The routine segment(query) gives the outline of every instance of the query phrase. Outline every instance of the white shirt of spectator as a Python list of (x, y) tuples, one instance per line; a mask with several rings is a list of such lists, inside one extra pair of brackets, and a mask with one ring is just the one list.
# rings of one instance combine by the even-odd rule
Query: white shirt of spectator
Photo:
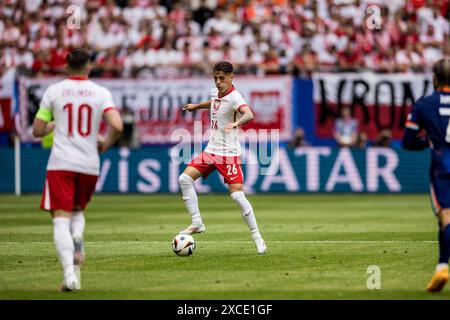
[(203, 29), (203, 33), (205, 34), (209, 34), (212, 27), (216, 30), (221, 34), (225, 35), (229, 35), (233, 33), (238, 31), (240, 27), (240, 25), (235, 25), (228, 19), (224, 17), (220, 19), (219, 19), (215, 17), (208, 19), (205, 23)]
[(137, 7), (128, 7), (124, 8), (122, 12), (123, 14), (124, 19), (126, 20), (128, 24), (133, 25), (134, 29), (138, 29), (139, 24), (144, 15), (144, 11), (142, 8), (135, 6)]
[(421, 7), (417, 12), (417, 14), (420, 25), (427, 24), (431, 24), (433, 21), (433, 12), (432, 8), (429, 7), (425, 5), (426, 6)]
[(138, 49), (132, 54), (131, 58), (132, 62), (132, 66), (135, 67), (140, 68), (145, 66), (146, 62), (145, 51), (142, 49)]
[(322, 50), (324, 51), (318, 51), (318, 60), (321, 64), (330, 65), (335, 65), (337, 62), (337, 56), (336, 54), (332, 54), (328, 51), (326, 50)]
[(250, 45), (254, 42), (254, 38), (252, 34), (244, 32), (243, 36), (239, 33), (238, 33), (231, 35), (229, 41), (232, 47), (243, 53), (241, 54), (245, 54), (246, 48), (246, 47)]
[(174, 65), (181, 64), (182, 60), (182, 53), (178, 51), (171, 49), (165, 49), (163, 48), (159, 50), (157, 55), (158, 63), (162, 65)]
[(89, 80), (78, 80), (66, 79), (50, 86), (46, 89), (39, 107), (48, 109), (52, 112), (56, 127), (54, 131), (54, 141), (47, 167), (47, 170), (64, 170), (93, 175), (98, 175), (100, 166), (99, 155), (97, 149), (97, 141), (101, 120), (102, 122), (103, 113), (114, 106), (111, 93), (105, 88)]
[(1, 40), (4, 42), (12, 42), (18, 40), (20, 36), (20, 30), (18, 27), (14, 26), (7, 28), (4, 29)]
[(417, 52), (413, 51), (412, 51), (410, 55), (407, 54), (406, 50), (401, 50), (396, 53), (396, 62), (401, 65), (415, 65), (419, 64), (423, 62), (421, 57)]
[(182, 50), (186, 42), (190, 44), (190, 48), (193, 50), (199, 50), (199, 51), (203, 49), (203, 37), (199, 36), (183, 36), (179, 38), (178, 38), (176, 42), (176, 46), (177, 50)]
[(158, 55), (158, 51), (152, 48), (151, 48), (146, 51), (145, 52), (144, 57), (145, 65), (149, 67), (153, 67), (159, 64)]
[(237, 121), (239, 114), (239, 108), (247, 105), (241, 94), (237, 91), (233, 87), (229, 93), (222, 97), (219, 97), (217, 88), (211, 89), (210, 97), (211, 103), (210, 115), (211, 121), (211, 133), (209, 141), (205, 151), (212, 154), (224, 156), (239, 156), (241, 153), (241, 148), (238, 136), (238, 129), (234, 129), (227, 133), (225, 131), (225, 126), (230, 123)]
[(222, 54), (223, 53), (219, 50), (210, 48), (207, 48), (206, 52), (205, 50), (205, 55), (208, 62), (212, 64), (216, 63), (216, 62), (221, 60)]
[(423, 52), (424, 60), (426, 64), (428, 67), (432, 67), (437, 61), (443, 58), (443, 54), (442, 51), (437, 48), (429, 46), (430, 47), (426, 47)]
[(16, 66), (20, 66), (20, 65), (24, 66), (29, 69), (31, 69), (32, 66), (34, 61), (33, 54), (29, 51), (22, 52), (24, 53), (17, 52), (16, 56), (16, 60), (15, 62)]
[(195, 64), (200, 63), (203, 59), (202, 51), (194, 50), (190, 50), (187, 54), (187, 55), (184, 53), (182, 53), (182, 64), (187, 66)]
[(125, 46), (127, 47), (137, 45), (141, 37), (139, 33), (138, 30), (134, 29), (135, 28), (130, 27), (126, 32)]
[(42, 3), (42, 0), (29, 0), (25, 1), (25, 8), (28, 13), (36, 12), (39, 8)]
[(120, 17), (122, 15), (122, 11), (120, 7), (116, 6), (115, 5), (111, 12), (106, 8), (105, 7), (101, 7), (97, 14), (98, 14), (99, 17), (104, 17), (116, 19)]
[(105, 31), (99, 26), (93, 28), (92, 33), (88, 39), (89, 43), (93, 46), (101, 50), (112, 48), (121, 44), (125, 39), (125, 35), (123, 31), (119, 29), (116, 25), (111, 25), (109, 29)]
[(446, 35), (450, 34), (450, 22), (445, 19), (444, 17), (440, 15), (437, 19), (433, 19), (432, 24), (434, 28), (434, 34), (436, 41), (443, 43), (445, 36)]
[(163, 17), (167, 16), (167, 9), (160, 5), (156, 4), (150, 7), (146, 7), (144, 10), (143, 8), (143, 17), (146, 19), (153, 20), (158, 18), (159, 17)]

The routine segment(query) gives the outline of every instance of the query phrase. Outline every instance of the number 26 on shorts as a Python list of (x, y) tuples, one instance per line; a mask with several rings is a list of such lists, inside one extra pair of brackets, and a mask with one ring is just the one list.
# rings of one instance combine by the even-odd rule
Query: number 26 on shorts
[(238, 173), (236, 166), (236, 164), (229, 164), (225, 167), (227, 167), (227, 175), (229, 176), (234, 175)]

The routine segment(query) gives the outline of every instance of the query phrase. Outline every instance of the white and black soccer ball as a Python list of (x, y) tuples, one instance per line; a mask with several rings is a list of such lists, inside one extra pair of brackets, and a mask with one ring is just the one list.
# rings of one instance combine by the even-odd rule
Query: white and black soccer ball
[(194, 252), (196, 245), (194, 239), (191, 235), (185, 234), (177, 234), (172, 241), (172, 248), (175, 254), (179, 256), (189, 256)]

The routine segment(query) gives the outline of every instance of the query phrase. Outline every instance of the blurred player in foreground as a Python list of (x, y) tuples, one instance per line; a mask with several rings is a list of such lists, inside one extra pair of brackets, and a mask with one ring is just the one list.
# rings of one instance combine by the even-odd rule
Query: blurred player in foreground
[[(211, 89), (210, 100), (197, 104), (186, 104), (182, 110), (191, 111), (201, 109), (210, 109), (211, 127), (211, 135), (206, 149), (197, 157), (192, 160), (184, 171), (179, 177), (180, 186), (185, 204), (192, 219), (192, 224), (180, 233), (192, 234), (204, 232), (205, 228), (200, 213), (197, 195), (193, 185), (194, 181), (202, 176), (206, 179), (210, 173), (217, 169), (227, 184), (231, 196), (240, 208), (242, 217), (248, 226), (257, 249), (257, 254), (265, 254), (267, 247), (259, 231), (253, 209), (243, 191), (243, 176), (240, 159), (241, 150), (237, 128), (253, 120), (253, 114), (240, 93), (235, 89), (232, 83), (233, 73), (233, 66), (228, 62), (223, 61), (216, 64), (213, 69), (213, 75), (216, 88)], [(239, 120), (237, 116), (240, 112)]]
[[(409, 114), (402, 143), (404, 148), (412, 150), (421, 150), (430, 146), (432, 159), (429, 173), (430, 177), (430, 181), (431, 203), (439, 222), (439, 262), (437, 265), (435, 273), (427, 287), (428, 292), (439, 292), (443, 289), (449, 278), (448, 262), (450, 257), (450, 59), (442, 59), (435, 64), (433, 68), (433, 83), (436, 90), (432, 95), (420, 98), (415, 104), (410, 115)], [(425, 130), (427, 137), (420, 137), (419, 134), (422, 129)]]
[[(91, 68), (89, 62), (90, 58), (89, 53), (82, 49), (75, 49), (68, 56), (67, 60), (68, 78), (50, 86), (45, 91), (33, 124), (33, 136), (42, 138), (54, 129), (54, 142), (48, 162), (46, 180), (41, 202), (41, 208), (50, 212), (53, 219), (53, 231), (56, 250), (64, 270), (64, 281), (59, 290), (64, 291), (71, 291), (81, 287), (75, 271), (84, 260), (83, 235), (85, 224), (83, 211), (90, 200), (95, 189), (100, 167), (99, 152), (105, 152), (119, 137), (123, 129), (123, 125), (119, 112), (115, 109), (111, 93), (105, 88), (89, 80), (88, 76)], [(106, 139), (99, 138), (99, 128), (103, 117), (112, 129)]]

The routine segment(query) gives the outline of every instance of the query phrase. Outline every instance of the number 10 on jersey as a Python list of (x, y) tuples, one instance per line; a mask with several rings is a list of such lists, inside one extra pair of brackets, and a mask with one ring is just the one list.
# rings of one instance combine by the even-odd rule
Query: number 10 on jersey
[[(78, 132), (80, 136), (85, 137), (89, 135), (91, 131), (92, 107), (87, 104), (82, 104), (78, 107), (77, 128)], [(69, 103), (64, 106), (62, 110), (67, 111), (68, 115), (68, 136), (73, 136), (73, 127), (74, 127), (73, 123), (74, 119), (73, 114), (73, 104)]]

